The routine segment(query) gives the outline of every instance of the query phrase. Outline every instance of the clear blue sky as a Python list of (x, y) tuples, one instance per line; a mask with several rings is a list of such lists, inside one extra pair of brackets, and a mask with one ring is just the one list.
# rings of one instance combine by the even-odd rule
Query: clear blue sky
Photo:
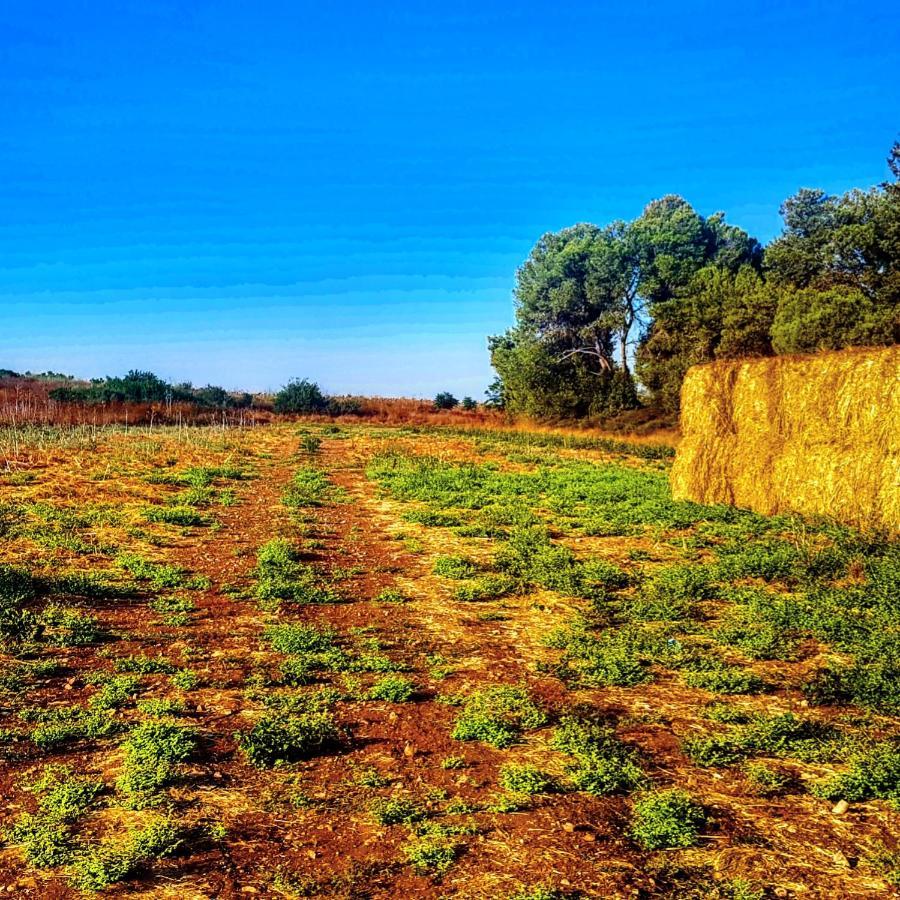
[(680, 192), (705, 215), (718, 210), (765, 241), (779, 231), (778, 204), (802, 185), (840, 191), (886, 179), (885, 156), (900, 131), (900, 15), (892, 2), (519, 2), (305, 2), (301, 0), (4, 0), (0, 19), (0, 367), (61, 370), (88, 377), (147, 367), (168, 378), (252, 389), (276, 388), (291, 376), (310, 376), (330, 391), (431, 396), (439, 388), (480, 397), (491, 376), (484, 337), (511, 324), (513, 273), (540, 233), (578, 222), (634, 217), (654, 196)]

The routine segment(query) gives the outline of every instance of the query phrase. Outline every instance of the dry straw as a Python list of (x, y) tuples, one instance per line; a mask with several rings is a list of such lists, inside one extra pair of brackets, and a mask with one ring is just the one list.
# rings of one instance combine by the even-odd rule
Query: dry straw
[(670, 477), (674, 497), (704, 503), (727, 503), (769, 514), (790, 510), (809, 515), (825, 515), (862, 527), (900, 531), (900, 345), (886, 348), (845, 350), (814, 355), (718, 362), (690, 369), (683, 385), (681, 401), (682, 439)]

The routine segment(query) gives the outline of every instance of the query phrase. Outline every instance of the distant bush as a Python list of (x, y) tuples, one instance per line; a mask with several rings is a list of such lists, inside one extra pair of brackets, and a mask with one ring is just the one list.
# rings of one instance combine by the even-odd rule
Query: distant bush
[(78, 403), (91, 405), (115, 402), (142, 403), (189, 403), (206, 408), (245, 408), (252, 405), (252, 395), (245, 393), (233, 395), (220, 386), (209, 385), (196, 389), (189, 383), (171, 384), (149, 371), (131, 370), (125, 376), (91, 380), (89, 387), (63, 386), (50, 390), (48, 395), (51, 400), (62, 403)]
[(434, 402), (435, 408), (441, 410), (449, 410), (459, 406), (459, 400), (448, 392), (441, 392), (436, 395)]
[(329, 403), (317, 384), (306, 379), (296, 379), (291, 381), (276, 394), (274, 402), (274, 411), (280, 413), (315, 413), (325, 411)]
[(477, 403), (472, 397), (468, 396), (464, 396), (461, 402), (462, 409), (469, 411), (475, 410), (477, 407)]

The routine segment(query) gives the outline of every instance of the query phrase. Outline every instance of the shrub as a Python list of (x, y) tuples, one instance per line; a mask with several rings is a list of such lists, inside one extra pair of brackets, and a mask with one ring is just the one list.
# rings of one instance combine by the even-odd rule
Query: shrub
[(323, 412), (327, 406), (327, 401), (317, 384), (306, 379), (293, 379), (276, 394), (273, 407), (276, 413), (314, 413)]
[(292, 716), (265, 714), (251, 730), (238, 736), (239, 745), (252, 765), (263, 768), (267, 768), (311, 757), (337, 743), (339, 735), (332, 717), (328, 712), (315, 712)]
[(150, 796), (169, 783), (175, 777), (177, 764), (188, 759), (198, 746), (197, 732), (191, 728), (164, 721), (150, 721), (136, 726), (123, 744), (124, 758), (123, 773), (117, 781), (117, 788), (130, 797), (131, 805), (141, 807), (150, 802)]
[(523, 689), (515, 687), (497, 686), (483, 689), (471, 694), (465, 701), (452, 733), (452, 738), (463, 741), (480, 740), (500, 749), (516, 742), (524, 731), (540, 727), (547, 722), (547, 714), (534, 703)]
[(152, 860), (168, 856), (176, 852), (186, 838), (183, 829), (169, 819), (162, 818), (154, 821), (140, 829), (131, 832), (125, 839), (113, 838), (106, 841), (79, 858), (73, 866), (73, 881), (76, 887), (86, 892), (97, 892), (125, 879)]
[(675, 789), (652, 791), (635, 802), (630, 833), (634, 840), (645, 850), (650, 850), (691, 847), (696, 843), (701, 829), (706, 823), (707, 817), (703, 807), (685, 792)]
[(850, 758), (848, 771), (834, 777), (815, 787), (814, 793), (830, 800), (844, 799), (850, 801), (863, 801), (871, 799), (888, 799), (895, 805), (900, 805), (900, 742), (893, 740), (878, 743), (868, 749), (855, 754)]
[(468, 396), (464, 396), (461, 402), (461, 406), (463, 410), (470, 411), (477, 409), (477, 403), (472, 397)]
[(459, 405), (459, 401), (450, 392), (441, 392), (436, 395), (434, 402), (435, 408), (439, 410), (449, 410), (454, 408)]
[(564, 717), (554, 732), (552, 743), (554, 748), (574, 757), (576, 762), (571, 771), (572, 784), (577, 789), (599, 796), (629, 792), (646, 785), (647, 780), (639, 764), (637, 753), (620, 742), (612, 730), (597, 722), (573, 717)]
[(410, 700), (414, 694), (415, 689), (413, 683), (405, 677), (397, 675), (390, 675), (381, 679), (372, 686), (368, 693), (369, 699), (400, 703)]
[(423, 819), (425, 815), (424, 809), (412, 800), (401, 798), (379, 798), (372, 802), (370, 809), (372, 816), (377, 823), (384, 826), (400, 824), (412, 824)]
[(729, 738), (720, 736), (693, 737), (684, 742), (683, 747), (685, 754), (696, 764), (705, 767), (717, 767), (730, 765), (740, 760), (743, 754), (738, 746)]
[(499, 780), (503, 789), (511, 793), (532, 795), (551, 792), (555, 787), (553, 779), (543, 771), (531, 765), (522, 765), (510, 763), (502, 766), (499, 773)]
[(457, 556), (439, 556), (435, 561), (433, 568), (433, 572), (437, 575), (450, 579), (459, 580), (469, 578), (476, 574), (478, 570), (477, 564), (473, 561), (465, 557)]
[(178, 505), (174, 506), (155, 506), (147, 508), (144, 512), (144, 517), (148, 522), (170, 524), (183, 527), (202, 526), (208, 524), (208, 520), (190, 505)]
[(443, 875), (450, 869), (458, 854), (459, 850), (458, 844), (449, 837), (438, 833), (429, 833), (412, 839), (404, 847), (404, 852), (408, 860), (416, 872), (423, 874)]

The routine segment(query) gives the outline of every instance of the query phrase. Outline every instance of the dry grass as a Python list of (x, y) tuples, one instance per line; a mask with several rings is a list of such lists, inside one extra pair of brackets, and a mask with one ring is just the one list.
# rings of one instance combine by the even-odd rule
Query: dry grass
[(769, 514), (790, 510), (809, 515), (826, 515), (859, 526), (900, 530), (900, 347), (857, 349), (817, 355), (715, 363), (690, 370), (682, 392), (682, 440), (671, 476), (674, 496), (703, 503), (727, 503)]

